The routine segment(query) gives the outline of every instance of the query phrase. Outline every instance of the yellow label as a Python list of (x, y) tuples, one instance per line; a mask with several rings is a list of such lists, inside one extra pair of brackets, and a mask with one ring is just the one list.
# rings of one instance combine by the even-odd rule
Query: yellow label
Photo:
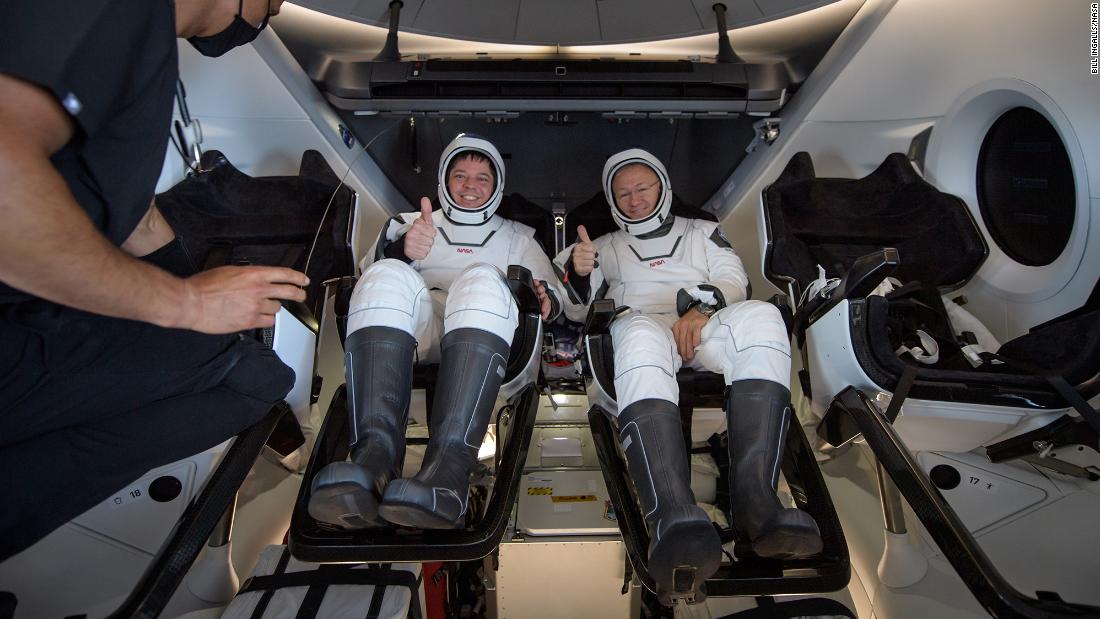
[(553, 495), (553, 487), (529, 487), (527, 490), (527, 494), (532, 496), (543, 495)]
[(569, 495), (565, 496), (552, 496), (551, 500), (555, 503), (590, 502), (598, 501), (598, 497), (594, 495)]

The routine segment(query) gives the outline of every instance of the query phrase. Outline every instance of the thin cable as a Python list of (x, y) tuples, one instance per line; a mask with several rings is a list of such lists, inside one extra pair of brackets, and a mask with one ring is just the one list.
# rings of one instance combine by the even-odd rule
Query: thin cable
[(304, 273), (308, 272), (309, 265), (315, 248), (322, 230), (324, 222), (338, 192), (345, 186), (345, 182), (352, 169), (362, 155), (366, 152), (376, 139), (388, 131), (401, 124), (400, 118), (393, 124), (380, 131), (367, 142), (349, 165), (347, 170), (339, 182), (336, 188), (332, 194), (323, 212), (319, 223), (302, 271)]

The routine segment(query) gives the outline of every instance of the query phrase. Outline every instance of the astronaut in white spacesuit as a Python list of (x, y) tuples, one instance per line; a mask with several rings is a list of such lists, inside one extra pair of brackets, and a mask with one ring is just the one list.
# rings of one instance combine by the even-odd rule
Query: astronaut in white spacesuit
[(645, 150), (630, 149), (611, 156), (603, 168), (603, 187), (619, 230), (590, 241), (582, 225), (577, 243), (561, 252), (555, 261), (565, 275), (567, 317), (580, 321), (593, 299), (608, 298), (631, 309), (611, 323), (620, 437), (651, 535), (649, 570), (665, 592), (671, 591), (674, 571), (683, 566), (696, 567), (696, 586), (712, 574), (720, 563), (720, 541), (706, 514), (695, 503), (689, 484), (688, 460), (681, 431), (676, 373), (683, 366), (722, 373), (728, 386), (725, 405), (728, 424), (733, 525), (741, 539), (750, 541), (756, 555), (771, 557), (800, 556), (820, 552), (821, 540), (815, 521), (803, 511), (783, 508), (776, 494), (783, 435), (789, 419), (790, 352), (786, 329), (778, 309), (767, 303), (747, 300), (749, 281), (741, 262), (714, 222), (670, 216), (672, 193), (665, 165)]
[[(528, 227), (494, 214), (502, 199), (505, 169), (499, 152), (488, 140), (462, 133), (445, 148), (440, 159), (438, 185), (439, 210), (432, 212), (429, 198), (421, 198), (421, 212), (402, 213), (385, 223), (371, 255), (363, 259), (364, 272), (355, 286), (350, 305), (345, 346), (345, 365), (352, 432), (350, 462), (333, 462), (320, 471), (312, 483), (309, 512), (315, 518), (350, 530), (394, 524), (434, 529), (461, 527), (467, 507), (470, 470), (474, 465), (506, 367), (519, 312), (503, 273), (511, 263), (525, 266), (532, 272), (544, 320), (558, 315), (561, 305), (553, 267)], [(405, 431), (414, 361), (439, 364), (428, 445), (422, 467), (415, 477), (399, 480), (405, 449)]]

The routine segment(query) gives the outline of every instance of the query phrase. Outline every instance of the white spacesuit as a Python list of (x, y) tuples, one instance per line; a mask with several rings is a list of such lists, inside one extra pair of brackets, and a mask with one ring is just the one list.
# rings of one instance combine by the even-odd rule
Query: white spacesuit
[[(504, 163), (495, 146), (483, 139), (462, 133), (442, 151), (439, 169), (439, 210), (432, 212), (425, 197), (420, 213), (404, 213), (386, 222), (352, 295), (345, 345), (346, 373), (352, 430), (350, 462), (332, 463), (319, 472), (313, 482), (308, 510), (315, 519), (352, 529), (395, 524), (427, 528), (460, 527), (467, 507), (469, 470), (474, 464), (505, 370), (514, 332), (519, 322), (518, 309), (502, 273), (513, 263), (527, 267), (543, 285), (540, 292), (545, 318), (552, 318), (561, 310), (553, 266), (533, 237), (533, 229), (494, 214), (504, 191)], [(421, 471), (414, 478), (398, 479), (403, 460), (413, 361), (440, 363), (435, 392), (429, 442)], [(405, 244), (416, 228), (420, 239), (429, 238), (422, 254)], [(479, 166), (485, 186), (478, 188), (470, 166)]]
[[(694, 504), (681, 429), (676, 372), (683, 366), (722, 373), (728, 386), (725, 406), (728, 420), (734, 529), (761, 556), (783, 557), (816, 553), (822, 546), (816, 525), (808, 513), (783, 509), (775, 493), (783, 435), (790, 414), (789, 401), (790, 348), (784, 323), (777, 309), (768, 303), (747, 300), (749, 283), (745, 270), (716, 223), (670, 216), (672, 191), (664, 165), (647, 151), (633, 148), (610, 157), (603, 170), (604, 190), (619, 230), (593, 240), (597, 259), (589, 275), (579, 275), (573, 263), (575, 244), (560, 253), (555, 262), (566, 275), (566, 315), (581, 321), (593, 299), (608, 298), (630, 309), (612, 322), (618, 423), (629, 469), (645, 511), (651, 537), (649, 570), (658, 584), (660, 597), (683, 593), (684, 576), (673, 576), (681, 566), (695, 566), (695, 589), (716, 570), (720, 560), (719, 541), (706, 515)], [(684, 317), (702, 328), (686, 346), (678, 341), (673, 328)], [(614, 182), (618, 174), (631, 169), (633, 187)]]

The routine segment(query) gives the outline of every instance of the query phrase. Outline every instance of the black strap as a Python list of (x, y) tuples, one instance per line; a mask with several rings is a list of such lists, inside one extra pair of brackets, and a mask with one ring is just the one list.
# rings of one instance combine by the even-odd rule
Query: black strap
[(813, 616), (840, 616), (855, 619), (853, 611), (843, 604), (833, 599), (819, 597), (777, 602), (772, 597), (759, 597), (755, 599), (760, 606), (740, 611), (723, 617), (720, 619), (788, 619), (796, 617)]
[[(265, 590), (253, 611), (250, 619), (260, 619), (265, 612), (274, 594), (274, 589)], [(288, 564), (290, 558), (290, 554), (288, 548), (284, 547), (282, 553), (273, 574), (283, 574)], [(243, 593), (243, 590), (237, 594)], [(246, 581), (246, 585), (250, 581)]]
[(918, 369), (915, 365), (905, 364), (902, 372), (885, 413), (885, 416), (888, 422), (893, 423), (896, 419), (900, 411), (902, 404), (907, 397), (918, 373)]
[[(316, 612), (326, 588), (333, 585), (372, 585), (376, 587), (394, 586), (405, 587), (410, 590), (410, 608), (408, 618), (413, 619), (423, 619), (419, 596), (420, 577), (410, 572), (402, 570), (388, 570), (373, 565), (365, 569), (351, 569), (354, 565), (323, 565), (317, 570), (312, 570), (283, 573), (286, 567), (285, 562), (289, 560), (289, 553), (284, 550), (284, 555), (276, 572), (270, 575), (256, 576), (251, 577), (244, 582), (238, 595), (250, 592), (263, 591), (264, 595), (253, 614), (251, 619), (260, 619), (275, 590), (282, 588), (305, 587), (310, 588), (303, 603), (303, 608), (307, 606), (313, 590), (318, 590), (320, 597), (312, 611)], [(313, 616), (306, 615), (300, 610), (297, 617)]]
[(1066, 381), (1064, 377), (1052, 370), (1045, 369), (1026, 362), (1005, 357), (996, 353), (984, 352), (979, 355), (986, 363), (996, 360), (1043, 379), (1072, 407), (1077, 411), (1093, 430), (1100, 434), (1100, 413), (1093, 409), (1078, 391)]
[[(366, 619), (379, 619), (379, 615), (383, 601), (387, 585), (382, 584), (374, 587), (373, 593)], [(391, 563), (382, 564), (382, 568), (387, 570), (393, 567)]]
[(630, 560), (629, 553), (625, 557), (624, 581), (621, 590), (621, 595), (625, 595), (630, 592), (630, 587), (634, 572), (632, 564)]
[[(327, 592), (328, 584), (314, 584), (309, 586), (296, 615), (294, 619), (312, 619), (316, 617)], [(317, 571), (321, 571), (324, 566), (320, 566)]]

